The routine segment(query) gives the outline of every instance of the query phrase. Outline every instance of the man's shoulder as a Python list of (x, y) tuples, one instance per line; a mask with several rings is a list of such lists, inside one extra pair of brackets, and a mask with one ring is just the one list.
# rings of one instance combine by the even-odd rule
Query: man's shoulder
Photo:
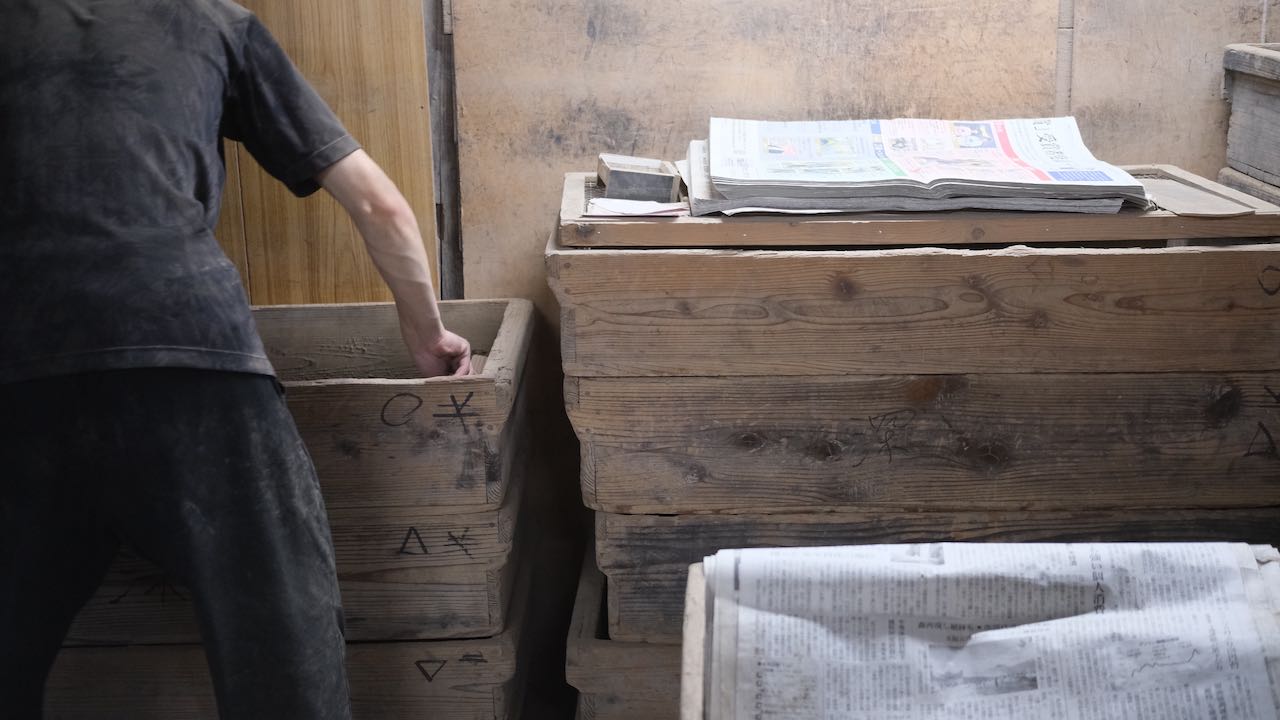
[(189, 0), (191, 7), (209, 21), (225, 30), (234, 30), (244, 25), (253, 15), (249, 10), (231, 0)]

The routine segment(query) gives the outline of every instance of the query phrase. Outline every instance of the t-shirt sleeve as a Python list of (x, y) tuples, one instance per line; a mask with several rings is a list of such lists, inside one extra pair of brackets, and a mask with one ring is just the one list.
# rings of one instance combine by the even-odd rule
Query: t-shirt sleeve
[(297, 196), (304, 197), (320, 189), (315, 175), (360, 147), (325, 102), (304, 78), (268, 31), (255, 16), (249, 16), (238, 55), (231, 58), (221, 130), (223, 136), (242, 143), (265, 170), (283, 183)]

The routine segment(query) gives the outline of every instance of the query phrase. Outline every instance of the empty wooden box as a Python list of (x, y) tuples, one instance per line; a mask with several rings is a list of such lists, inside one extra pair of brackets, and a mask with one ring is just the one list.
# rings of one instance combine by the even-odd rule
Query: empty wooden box
[[(465, 336), (483, 358), (479, 374), (463, 378), (418, 378), (400, 338), (393, 304), (267, 307), (254, 311), (260, 332), (286, 391), (289, 407), (314, 460), (330, 518), (350, 640), (370, 640), (487, 637), (501, 631), (515, 565), (509, 561), (521, 502), (528, 438), (521, 380), (532, 329), (532, 304), (524, 300), (442, 302), (445, 325)], [(67, 644), (193, 643), (200, 641), (188, 597), (148, 563), (124, 554), (74, 624)]]

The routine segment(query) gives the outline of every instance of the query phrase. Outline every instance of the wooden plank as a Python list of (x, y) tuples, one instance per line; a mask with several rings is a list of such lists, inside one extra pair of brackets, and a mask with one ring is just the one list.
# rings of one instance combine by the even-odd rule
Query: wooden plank
[[(983, 212), (852, 214), (803, 218), (783, 215), (656, 218), (594, 218), (584, 216), (586, 196), (594, 175), (587, 173), (569, 173), (565, 177), (557, 238), (562, 246), (608, 248), (640, 247), (665, 248), (833, 247), (1045, 243), (1089, 243), (1235, 237), (1267, 237), (1280, 233), (1280, 208), (1241, 198), (1218, 184), (1165, 164), (1127, 167), (1142, 182), (1157, 185), (1174, 204), (1167, 209), (1143, 212), (1131, 209), (1112, 215), (1051, 213)], [(1206, 205), (1224, 217), (1201, 216)], [(1189, 211), (1180, 215), (1169, 210), (1183, 208)], [(1180, 197), (1191, 201), (1176, 204)]]
[(238, 157), (238, 144), (228, 141), (223, 141), (225, 154), (226, 178), (222, 196), (222, 203), (214, 233), (224, 252), (236, 267), (246, 290), (250, 287), (247, 250), (241, 197), (240, 172)]
[(1280, 504), (1280, 459), (1270, 438), (1280, 439), (1280, 373), (874, 376), (711, 378), (571, 378), (566, 381), (566, 406), (583, 446), (582, 487), (584, 502), (592, 508), (623, 513), (680, 513), (710, 511), (777, 512), (839, 508), (986, 509), (995, 510), (1130, 507), (1232, 507)]
[(692, 515), (662, 516), (597, 514), (597, 560), (608, 579), (609, 637), (628, 642), (679, 643), (688, 565), (721, 549), (732, 548), (955, 541), (1002, 542), (1181, 541), (1220, 540), (1271, 544), (1280, 539), (1280, 514), (1275, 506), (1230, 510), (1156, 510), (1136, 508), (1110, 511), (1070, 512), (976, 512), (965, 510), (943, 513), (853, 512), (770, 515)]
[[(427, 69), (422, 1), (418, 0), (385, 0), (353, 3), (340, 0), (310, 0), (288, 3), (247, 0), (243, 4), (256, 13), (356, 138), (399, 187), (415, 211), (439, 289), (432, 166)], [(240, 150), (252, 302), (260, 304), (346, 302), (390, 299), (389, 293), (363, 249), (363, 243), (343, 209), (324, 192), (300, 202)]]
[(720, 19), (713, 23), (689, 22), (689, 5), (673, 0), (572, 3), (555, 0), (485, 0), (454, 3), (464, 254), (467, 295), (531, 297), (548, 317), (555, 313), (537, 263), (560, 193), (556, 178), (566, 171), (593, 167), (597, 152), (610, 152), (672, 159), (684, 156), (689, 140), (706, 135), (709, 115), (789, 118), (922, 116), (927, 117), (1038, 116), (1053, 112), (1055, 96), (1054, 55), (1059, 0), (973, 0), (962, 9), (943, 3), (860, 3), (852, 23), (849, 4), (835, 0), (807, 3), (802, 13), (769, 0), (715, 0), (698, 4), (698, 16)]
[(1234, 73), (1231, 85), (1231, 118), (1228, 139), (1227, 165), (1245, 174), (1272, 185), (1280, 184), (1280, 127), (1280, 81), (1268, 79), (1242, 73)]
[(548, 280), (562, 306), (564, 372), (576, 376), (758, 376), (857, 373), (1066, 372), (1271, 370), (1280, 365), (1275, 350), (1280, 341), (1280, 244), (1259, 244), (1220, 248), (1196, 247), (1157, 249), (1034, 249), (1023, 247), (978, 251), (927, 248), (873, 251), (586, 250), (549, 247)]
[[(359, 641), (477, 637), (495, 634), (503, 627), (514, 580), (513, 539), (521, 517), (524, 471), (523, 466), (499, 510), (449, 514), (425, 514), (413, 507), (331, 508), (330, 520), (346, 622), (346, 637)], [(121, 553), (93, 597), (80, 612), (66, 640), (66, 645), (197, 643), (200, 638), (190, 595), (149, 562), (129, 553)]]
[(1280, 81), (1280, 43), (1268, 44), (1236, 44), (1228, 45), (1224, 53), (1224, 69), (1269, 80)]
[(527, 358), (533, 323), (531, 303), (524, 300), (442, 302), (444, 321), (489, 354), (482, 374), (461, 378), (418, 378), (399, 336), (397, 315), (391, 304), (257, 308), (255, 318), (269, 354), (286, 387), (290, 409), (322, 479), (330, 511), (339, 508), (415, 506), (425, 513), (450, 513), (497, 509), (505, 491), (516, 440), (528, 430), (522, 415), (513, 410)]
[[(486, 720), (515, 717), (521, 695), (517, 665), (519, 626), (514, 625), (496, 638), (450, 641), (349, 644), (347, 662), (354, 718), (369, 720), (407, 720), (427, 717), (448, 720)], [(218, 716), (203, 650), (197, 645), (64, 649), (58, 658), (47, 687), (46, 716), (53, 720), (215, 720)]]
[(673, 689), (679, 684), (679, 651), (670, 646), (619, 642), (608, 639), (604, 631), (604, 605), (605, 581), (588, 549), (579, 582), (567, 643), (566, 680), (579, 691), (578, 717), (584, 720), (674, 720), (678, 710), (678, 700)]
[(1249, 194), (1269, 203), (1280, 203), (1280, 187), (1271, 185), (1229, 168), (1225, 168), (1220, 171), (1219, 182), (1228, 187)]
[(1194, 0), (1133, 0), (1119, 4), (1110, 0), (1075, 0), (1071, 110), (1079, 121), (1085, 141), (1097, 157), (1115, 163), (1170, 162), (1207, 177), (1224, 165), (1228, 107), (1222, 97), (1222, 54), (1224, 45), (1258, 39), (1262, 32), (1262, 3), (1258, 0), (1223, 0), (1211, 3)]

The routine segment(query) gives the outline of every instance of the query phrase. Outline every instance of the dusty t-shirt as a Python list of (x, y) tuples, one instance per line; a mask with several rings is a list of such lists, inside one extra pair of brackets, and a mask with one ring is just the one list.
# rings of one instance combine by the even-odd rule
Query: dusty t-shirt
[(213, 237), (225, 177), (221, 137), (240, 140), (266, 170), (301, 197), (319, 189), (314, 175), (359, 147), (254, 16), (227, 0), (5, 0), (0, 3), (0, 285), (0, 382), (95, 370), (138, 367), (190, 367), (269, 374), (273, 372), (256, 332), (239, 276)]

